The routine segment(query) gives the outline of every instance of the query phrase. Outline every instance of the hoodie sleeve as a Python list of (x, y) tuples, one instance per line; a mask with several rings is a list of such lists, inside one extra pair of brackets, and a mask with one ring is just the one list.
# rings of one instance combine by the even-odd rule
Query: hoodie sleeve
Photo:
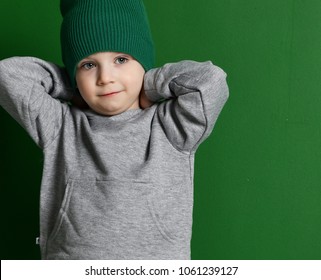
[(145, 74), (144, 88), (147, 96), (151, 101), (157, 102), (165, 98), (165, 102), (161, 102), (158, 106), (157, 111), (158, 119), (167, 137), (173, 146), (180, 151), (191, 152), (195, 151), (201, 142), (205, 140), (210, 134), (219, 115), (229, 95), (225, 72), (217, 66), (213, 65), (210, 61), (201, 63), (192, 61), (182, 61), (182, 62), (167, 64), (160, 68), (152, 69)]
[(64, 115), (68, 109), (68, 105), (61, 102), (61, 100), (69, 101), (72, 97), (74, 93), (68, 83), (66, 71), (56, 65), (37, 58), (29, 57), (14, 57), (0, 61), (0, 104), (29, 134), (38, 145), (43, 148), (51, 142), (58, 134), (62, 125)]

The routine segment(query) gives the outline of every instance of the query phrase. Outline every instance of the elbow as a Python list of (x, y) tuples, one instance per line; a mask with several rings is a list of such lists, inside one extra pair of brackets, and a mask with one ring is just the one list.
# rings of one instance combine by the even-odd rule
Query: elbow
[(225, 71), (219, 67), (215, 65), (211, 64), (211, 68), (209, 69), (208, 73), (211, 77), (212, 81), (212, 85), (215, 85), (216, 93), (216, 99), (218, 99), (223, 103), (224, 103), (228, 100), (229, 96), (229, 88), (227, 82), (227, 75)]
[(226, 74), (225, 73), (225, 77), (221, 79), (220, 93), (222, 101), (225, 103), (228, 100), (229, 96), (229, 89), (226, 78)]
[(24, 59), (20, 57), (11, 57), (1, 60), (0, 61), (0, 79), (5, 81), (10, 77), (18, 76), (18, 72), (20, 72), (23, 67), (21, 66), (23, 66), (21, 62)]

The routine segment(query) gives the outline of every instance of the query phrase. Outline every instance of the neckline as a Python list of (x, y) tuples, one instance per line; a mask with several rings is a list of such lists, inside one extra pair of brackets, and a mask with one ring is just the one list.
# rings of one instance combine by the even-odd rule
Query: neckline
[(142, 113), (144, 111), (140, 108), (136, 109), (131, 109), (119, 114), (111, 116), (108, 116), (102, 115), (96, 112), (91, 109), (88, 109), (84, 111), (85, 114), (89, 119), (94, 120), (94, 119), (100, 122), (104, 122), (106, 123), (113, 122), (126, 121)]

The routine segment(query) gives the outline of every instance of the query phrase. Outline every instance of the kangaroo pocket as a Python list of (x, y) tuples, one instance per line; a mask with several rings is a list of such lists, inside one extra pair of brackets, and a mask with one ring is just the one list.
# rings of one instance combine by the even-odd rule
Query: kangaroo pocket
[(174, 238), (163, 223), (158, 219), (159, 215), (153, 203), (153, 185), (148, 183), (139, 181), (89, 180), (70, 180), (67, 186), (64, 199), (52, 233), (48, 240), (47, 249), (47, 258), (53, 259), (144, 259), (159, 258), (171, 248), (174, 242)]

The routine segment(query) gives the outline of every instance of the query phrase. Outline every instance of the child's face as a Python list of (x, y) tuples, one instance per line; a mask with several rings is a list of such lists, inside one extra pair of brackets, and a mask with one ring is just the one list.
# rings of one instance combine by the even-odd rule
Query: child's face
[(100, 52), (91, 55), (85, 59), (81, 60), (77, 66), (76, 75), (76, 80), (79, 91), (83, 98), (91, 109), (101, 114), (109, 116), (119, 114), (128, 110), (139, 108), (139, 96), (142, 88), (145, 71), (141, 64), (129, 55), (121, 53), (111, 52)]

